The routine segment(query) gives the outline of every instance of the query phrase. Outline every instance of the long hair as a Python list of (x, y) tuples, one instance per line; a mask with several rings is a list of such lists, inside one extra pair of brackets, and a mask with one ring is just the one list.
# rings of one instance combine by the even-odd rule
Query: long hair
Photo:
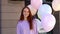
[(33, 20), (31, 12), (29, 8), (27, 7), (24, 7), (22, 10), (21, 15), (19, 21), (22, 20), (24, 20), (24, 17), (23, 12), (25, 8), (27, 8), (29, 11), (29, 16), (27, 18), (30, 28), (30, 30), (33, 29), (33, 25), (32, 20)]

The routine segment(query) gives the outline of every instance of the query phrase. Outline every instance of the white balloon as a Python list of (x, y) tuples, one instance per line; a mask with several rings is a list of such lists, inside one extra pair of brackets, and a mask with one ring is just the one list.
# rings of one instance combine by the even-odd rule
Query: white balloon
[(42, 27), (43, 27), (46, 32), (47, 32), (51, 31), (54, 27), (56, 23), (56, 21), (55, 17), (51, 14), (46, 14), (45, 16), (44, 14), (41, 20)]
[(37, 29), (39, 33), (46, 33), (43, 28), (41, 24), (41, 21), (37, 19), (35, 19), (35, 20), (37, 24)]
[(50, 15), (52, 13), (52, 9), (48, 4), (44, 4), (38, 9), (38, 13), (37, 14), (40, 19), (41, 19), (42, 15), (49, 13)]
[(29, 7), (31, 11), (32, 15), (35, 15), (37, 11), (37, 10), (30, 5), (26, 6)]
[(60, 0), (53, 0), (52, 5), (53, 9), (56, 11), (60, 11)]

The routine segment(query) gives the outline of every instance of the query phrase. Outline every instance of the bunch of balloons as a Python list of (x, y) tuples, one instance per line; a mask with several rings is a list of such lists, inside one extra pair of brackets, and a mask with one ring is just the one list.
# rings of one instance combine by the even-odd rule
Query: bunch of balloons
[[(31, 0), (31, 4), (27, 6), (30, 8), (30, 9), (33, 16), (37, 13), (37, 14), (39, 18), (40, 20), (41, 18), (41, 21), (36, 19), (37, 21), (37, 30), (39, 31), (40, 28), (42, 26), (44, 30), (45, 32), (49, 32), (50, 31), (54, 28), (56, 21), (55, 17), (50, 13), (52, 13), (52, 9), (48, 4), (41, 4), (43, 3), (42, 0)], [(53, 8), (57, 8), (55, 6)], [(54, 5), (53, 3), (52, 7)], [(37, 11), (38, 9), (38, 13)], [(39, 23), (40, 23), (40, 24), (39, 25)], [(41, 26), (40, 26), (40, 25), (41, 25)]]
[(40, 20), (41, 18), (41, 24), (44, 29), (45, 32), (49, 32), (50, 31), (54, 28), (56, 21), (55, 17), (51, 14), (52, 12), (52, 8), (47, 4), (42, 4), (39, 8), (37, 14), (39, 18)]

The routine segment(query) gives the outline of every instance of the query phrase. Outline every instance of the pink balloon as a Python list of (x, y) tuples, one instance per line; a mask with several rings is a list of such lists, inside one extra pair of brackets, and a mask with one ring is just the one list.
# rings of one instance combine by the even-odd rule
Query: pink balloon
[(50, 14), (46, 14), (45, 16), (44, 14), (41, 20), (42, 27), (43, 27), (46, 32), (48, 32), (52, 30), (54, 28), (56, 21), (54, 16)]
[(37, 10), (30, 5), (26, 6), (29, 7), (30, 10), (33, 16), (37, 13)]
[(41, 6), (39, 5), (42, 5), (42, 0), (31, 0), (31, 5), (36, 9), (37, 9)]

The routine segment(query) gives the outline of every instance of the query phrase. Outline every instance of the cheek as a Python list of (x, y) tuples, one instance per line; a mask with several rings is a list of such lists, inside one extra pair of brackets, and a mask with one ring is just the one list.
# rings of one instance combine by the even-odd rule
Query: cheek
[(29, 13), (26, 14), (29, 16)]
[(23, 15), (25, 15), (25, 12), (23, 12)]

